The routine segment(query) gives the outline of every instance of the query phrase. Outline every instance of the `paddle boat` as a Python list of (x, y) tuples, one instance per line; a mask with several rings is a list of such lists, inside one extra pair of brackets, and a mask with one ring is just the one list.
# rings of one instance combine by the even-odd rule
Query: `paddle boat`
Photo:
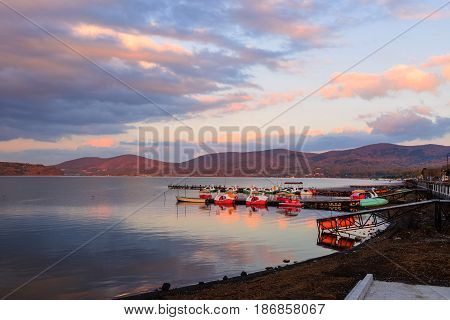
[(311, 188), (309, 189), (302, 189), (300, 192), (300, 196), (315, 196), (317, 194), (317, 190)]
[(297, 194), (299, 195), (303, 189), (303, 183), (301, 182), (285, 182), (285, 187), (284, 187), (280, 190), (283, 192)]
[(260, 192), (253, 192), (247, 197), (246, 201), (246, 205), (249, 206), (261, 206), (267, 205), (268, 199), (269, 198), (262, 193)]
[(360, 202), (360, 206), (363, 207), (370, 207), (381, 206), (387, 204), (388, 204), (388, 200), (384, 199), (385, 198), (380, 198), (373, 188), (372, 189), (367, 191), (365, 190), (353, 190), (351, 197), (350, 196), (351, 200), (359, 200)]
[(202, 199), (212, 199), (213, 197), (212, 192), (208, 189), (203, 189), (199, 191), (199, 198)]
[(302, 204), (296, 195), (288, 193), (278, 193), (276, 196), (276, 201), (278, 201), (279, 202), (278, 207), (294, 207), (299, 208), (303, 206)]
[(368, 199), (364, 199), (360, 200), (360, 206), (363, 207), (368, 207), (381, 206), (387, 204), (388, 204), (388, 200), (387, 200), (383, 198), (366, 198)]
[(236, 200), (236, 194), (232, 192), (226, 192), (228, 193), (220, 194), (216, 195), (214, 199), (214, 204), (219, 205), (234, 205)]

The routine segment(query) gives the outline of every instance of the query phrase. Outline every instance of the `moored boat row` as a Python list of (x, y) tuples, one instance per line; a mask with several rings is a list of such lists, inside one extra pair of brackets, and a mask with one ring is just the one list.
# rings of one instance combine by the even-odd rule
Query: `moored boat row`
[[(217, 205), (227, 205), (244, 204), (248, 206), (261, 206), (274, 205), (281, 208), (300, 208), (304, 206), (305, 202), (311, 207), (311, 203), (316, 201), (323, 202), (323, 199), (315, 199), (316, 194), (315, 189), (305, 189), (299, 184), (292, 187), (282, 188), (275, 186), (271, 188), (259, 188), (255, 187), (245, 188), (240, 188), (235, 186), (220, 190), (213, 187), (209, 187), (199, 190), (198, 198), (192, 197), (183, 197), (177, 196), (177, 200), (181, 202), (202, 203), (213, 203)], [(388, 203), (386, 199), (379, 197), (375, 189), (372, 188), (367, 190), (363, 189), (357, 189), (352, 191), (350, 197), (342, 197), (336, 201), (340, 201), (344, 203), (350, 201), (352, 206), (359, 206), (360, 208), (380, 206), (384, 205)], [(329, 205), (328, 209), (333, 210), (334, 206)]]

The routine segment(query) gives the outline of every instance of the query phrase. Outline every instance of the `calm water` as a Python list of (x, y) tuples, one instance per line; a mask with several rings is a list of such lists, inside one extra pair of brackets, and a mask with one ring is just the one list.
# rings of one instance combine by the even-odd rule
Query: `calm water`
[[(253, 211), (245, 206), (239, 206), (235, 209), (196, 205), (176, 205), (175, 195), (179, 191), (166, 191), (168, 184), (178, 182), (178, 178), (90, 177), (0, 177), (0, 297), (4, 296), (96, 235), (112, 225), (117, 225), (14, 294), (9, 298), (24, 299), (83, 299), (110, 298), (121, 293), (145, 290), (159, 287), (164, 282), (170, 282), (174, 287), (241, 274), (242, 269), (249, 272), (263, 269), (267, 266), (281, 265), (283, 259), (300, 261), (329, 254), (331, 250), (316, 245), (317, 238), (316, 217), (331, 216), (330, 212), (303, 209), (297, 217), (286, 216), (274, 208)], [(372, 183), (367, 180), (323, 179), (302, 179), (306, 187), (334, 187)], [(226, 184), (270, 186), (271, 182), (265, 179), (228, 178)], [(224, 178), (209, 179), (189, 178), (187, 184), (225, 184)], [(129, 215), (148, 203), (145, 207), (130, 216)]]

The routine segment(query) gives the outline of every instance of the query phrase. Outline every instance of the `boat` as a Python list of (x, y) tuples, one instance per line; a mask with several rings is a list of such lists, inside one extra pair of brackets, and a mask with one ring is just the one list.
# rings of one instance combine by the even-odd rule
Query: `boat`
[(303, 189), (303, 183), (301, 182), (285, 182), (286, 187), (284, 187), (280, 190), (283, 192), (291, 193), (296, 194), (300, 194)]
[(362, 189), (356, 189), (358, 190), (353, 190), (351, 196), (350, 195), (351, 200), (359, 200), (377, 196), (376, 194), (374, 195), (367, 191)]
[(354, 190), (351, 196), (351, 200), (359, 200), (361, 208), (362, 207), (370, 207), (381, 206), (387, 204), (388, 204), (388, 200), (379, 197), (374, 188), (372, 188), (372, 189), (368, 191), (364, 190)]
[(185, 197), (178, 196), (176, 198), (178, 202), (198, 203), (205, 203), (206, 199), (204, 198)]
[(267, 205), (268, 199), (269, 198), (262, 193), (258, 192), (253, 192), (247, 197), (246, 201), (246, 205), (249, 206), (256, 206)]
[(312, 189), (304, 189), (300, 191), (300, 195), (303, 196), (314, 196), (316, 194), (316, 190)]
[(284, 193), (278, 193), (276, 196), (276, 201), (278, 201), (279, 202), (278, 207), (294, 207), (298, 208), (302, 207), (302, 203), (300, 201), (294, 194)]
[(220, 194), (216, 195), (216, 196), (214, 199), (214, 203), (217, 205), (234, 205), (234, 204), (236, 200), (236, 194), (232, 192), (226, 192), (228, 193)]
[(360, 200), (360, 206), (363, 207), (369, 207), (380, 206), (388, 204), (388, 200), (387, 200), (383, 198), (366, 198), (368, 199), (364, 199)]
[(199, 198), (204, 199), (212, 199), (213, 197), (212, 192), (208, 189), (203, 189), (199, 191)]

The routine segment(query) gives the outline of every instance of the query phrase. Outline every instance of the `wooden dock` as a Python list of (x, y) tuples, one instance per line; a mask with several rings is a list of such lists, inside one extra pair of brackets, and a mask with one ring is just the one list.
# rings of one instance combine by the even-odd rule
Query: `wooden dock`
[[(341, 188), (317, 189), (318, 196), (309, 196), (301, 197), (300, 200), (303, 204), (303, 208), (308, 209), (347, 212), (357, 212), (362, 210), (359, 200), (351, 200), (350, 196), (354, 187)], [(391, 187), (389, 190), (380, 197), (387, 199), (390, 204), (401, 204), (411, 202), (416, 202), (431, 199), (431, 193), (424, 189), (414, 188), (416, 189), (405, 189), (397, 190)], [(168, 187), (174, 189), (195, 190), (200, 190), (209, 186), (203, 185), (172, 185)], [(272, 200), (267, 202), (267, 206), (273, 206), (277, 207), (280, 203), (277, 201)], [(245, 205), (245, 200), (237, 200), (235, 204), (238, 205)], [(205, 204), (214, 204), (214, 199), (207, 199)], [(212, 186), (220, 191), (226, 188), (223, 186)]]

